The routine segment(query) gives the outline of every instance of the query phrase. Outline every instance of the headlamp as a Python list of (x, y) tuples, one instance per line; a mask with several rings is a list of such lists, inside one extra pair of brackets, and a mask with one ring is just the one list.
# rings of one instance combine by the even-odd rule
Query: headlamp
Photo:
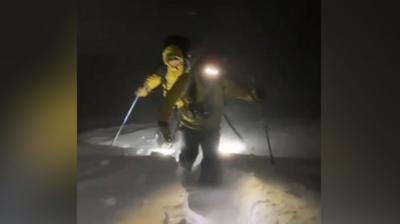
[(204, 74), (208, 77), (215, 77), (219, 76), (220, 72), (219, 68), (213, 65), (207, 65), (204, 67), (203, 74)]

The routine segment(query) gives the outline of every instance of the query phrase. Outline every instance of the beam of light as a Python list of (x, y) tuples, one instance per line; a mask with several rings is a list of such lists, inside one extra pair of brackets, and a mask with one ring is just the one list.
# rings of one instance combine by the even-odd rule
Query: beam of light
[(219, 75), (219, 73), (220, 73), (218, 68), (214, 66), (210, 65), (209, 65), (204, 68), (204, 72), (207, 76), (211, 77), (215, 77)]
[(156, 152), (160, 153), (165, 156), (172, 156), (176, 151), (176, 149), (172, 147), (173, 148), (163, 147), (156, 147), (158, 148), (153, 148), (152, 147), (151, 152)]
[(130, 148), (131, 147), (130, 144), (122, 144), (121, 147), (124, 148)]
[(221, 138), (218, 150), (220, 154), (224, 155), (233, 154), (239, 154), (243, 153), (246, 149), (246, 147), (242, 142), (228, 139), (224, 138)]
[(144, 149), (140, 149), (138, 150), (137, 150), (136, 154), (139, 155), (146, 155), (146, 150)]

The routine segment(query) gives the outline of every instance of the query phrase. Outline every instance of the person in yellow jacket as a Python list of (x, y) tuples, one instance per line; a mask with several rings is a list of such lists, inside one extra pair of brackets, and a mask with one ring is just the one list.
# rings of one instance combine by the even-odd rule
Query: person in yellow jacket
[[(162, 52), (162, 59), (164, 64), (157, 69), (154, 73), (149, 75), (145, 80), (142, 86), (136, 91), (136, 95), (140, 97), (145, 97), (157, 87), (162, 86), (163, 90), (163, 95), (166, 96), (167, 92), (171, 89), (174, 84), (183, 74), (189, 70), (189, 64), (184, 51), (179, 46), (175, 45), (166, 46)], [(178, 108), (183, 105), (181, 101), (177, 101), (175, 105)]]
[[(224, 77), (221, 70), (222, 64), (218, 63), (218, 59), (205, 57), (196, 63), (190, 73), (184, 73), (166, 95), (160, 111), (159, 123), (160, 131), (166, 141), (171, 141), (173, 137), (169, 128), (169, 122), (172, 115), (174, 106), (176, 102), (181, 101), (182, 105), (179, 110), (182, 135), (184, 144), (179, 157), (179, 162), (186, 174), (190, 173), (193, 164), (198, 154), (199, 146), (202, 146), (203, 155), (203, 159), (201, 163), (201, 168), (200, 183), (211, 183), (218, 180), (219, 169), (217, 152), (219, 143), (220, 131), (220, 125), (223, 114), (223, 108), (225, 99), (234, 98), (244, 100), (250, 102), (254, 102), (255, 98), (253, 93), (249, 88), (241, 87), (234, 82)], [(213, 65), (207, 63), (214, 62)]]

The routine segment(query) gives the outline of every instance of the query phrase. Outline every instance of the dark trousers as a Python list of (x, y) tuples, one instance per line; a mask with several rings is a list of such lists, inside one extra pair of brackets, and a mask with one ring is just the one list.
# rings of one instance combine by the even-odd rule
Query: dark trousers
[(183, 143), (183, 147), (180, 156), (180, 164), (187, 169), (190, 170), (199, 152), (199, 147), (201, 146), (203, 153), (203, 159), (200, 165), (201, 169), (202, 176), (204, 175), (215, 174), (219, 173), (218, 149), (220, 134), (219, 128), (212, 129), (206, 130), (194, 130), (187, 128), (183, 127), (182, 130)]

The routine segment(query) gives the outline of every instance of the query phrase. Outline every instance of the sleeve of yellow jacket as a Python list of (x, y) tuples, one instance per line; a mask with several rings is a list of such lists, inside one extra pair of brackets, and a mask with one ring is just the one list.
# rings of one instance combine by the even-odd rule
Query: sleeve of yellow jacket
[(162, 80), (161, 81), (161, 76), (157, 74), (150, 74), (145, 80), (144, 84), (143, 84), (147, 91), (150, 92), (155, 88), (159, 86), (161, 84)]
[(178, 100), (182, 98), (185, 93), (190, 78), (188, 73), (185, 73), (176, 81), (174, 85), (167, 93), (161, 105), (160, 112), (159, 121), (168, 123), (173, 113), (173, 111), (174, 107)]
[(222, 80), (222, 85), (224, 92), (224, 96), (229, 99), (238, 99), (251, 102), (253, 101), (251, 92), (250, 88), (245, 87), (240, 85), (229, 79), (226, 79), (226, 78)]

